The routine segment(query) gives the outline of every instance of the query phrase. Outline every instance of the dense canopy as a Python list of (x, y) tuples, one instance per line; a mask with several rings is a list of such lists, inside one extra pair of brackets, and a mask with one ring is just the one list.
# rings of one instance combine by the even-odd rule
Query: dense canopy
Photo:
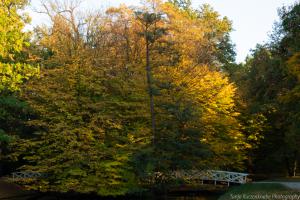
[(19, 182), (26, 188), (41, 191), (93, 193), (103, 196), (116, 196), (142, 192), (160, 183), (173, 184), (164, 180), (151, 181), (154, 172), (168, 173), (177, 170), (204, 170), (209, 169), (239, 171), (258, 173), (280, 173), (295, 176), (298, 170), (300, 135), (300, 51), (299, 40), (300, 4), (279, 10), (280, 20), (269, 42), (256, 47), (244, 64), (236, 64), (234, 46), (230, 40), (231, 21), (206, 4), (197, 9), (191, 8), (191, 1), (186, 0), (162, 2), (157, 0), (149, 0), (139, 7), (128, 7), (124, 5), (109, 8), (104, 12), (82, 13), (78, 1), (43, 1), (43, 9), (39, 12), (48, 16), (52, 23), (36, 26), (30, 35), (23, 27), (30, 21), (23, 11), (28, 1), (5, 0), (0, 3), (0, 160), (7, 173), (17, 170), (43, 173), (42, 177)]

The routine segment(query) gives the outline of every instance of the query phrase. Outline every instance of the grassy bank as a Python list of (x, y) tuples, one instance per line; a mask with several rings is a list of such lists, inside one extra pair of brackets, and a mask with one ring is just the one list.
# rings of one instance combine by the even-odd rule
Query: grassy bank
[(290, 200), (293, 195), (297, 195), (300, 196), (300, 191), (293, 190), (286, 187), (278, 183), (250, 183), (252, 184), (247, 184), (231, 188), (229, 191), (219, 198), (219, 200), (246, 200), (253, 199), (260, 200), (265, 199), (269, 200), (274, 199), (284, 199), (287, 197), (291, 197), (289, 198)]

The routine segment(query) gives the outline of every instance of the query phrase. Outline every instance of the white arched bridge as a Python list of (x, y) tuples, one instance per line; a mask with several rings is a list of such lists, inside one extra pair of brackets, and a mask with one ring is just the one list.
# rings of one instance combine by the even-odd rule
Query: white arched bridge
[(151, 181), (152, 183), (159, 182), (164, 182), (168, 180), (181, 180), (185, 183), (189, 184), (204, 184), (204, 182), (209, 182), (207, 183), (217, 185), (217, 183), (222, 183), (222, 184), (226, 183), (229, 187), (230, 184), (243, 184), (247, 183), (250, 179), (248, 178), (249, 174), (245, 173), (232, 172), (228, 171), (208, 170), (178, 170), (165, 174), (167, 173), (155, 172), (154, 174)]
[(215, 185), (218, 182), (226, 182), (229, 186), (231, 182), (232, 183), (244, 184), (247, 183), (249, 174), (243, 173), (225, 171), (209, 170), (192, 170), (184, 171), (186, 170), (182, 170), (178, 171), (174, 171), (172, 172), (172, 176), (177, 179), (181, 179), (195, 182), (199, 182), (203, 185), (203, 181), (213, 181)]

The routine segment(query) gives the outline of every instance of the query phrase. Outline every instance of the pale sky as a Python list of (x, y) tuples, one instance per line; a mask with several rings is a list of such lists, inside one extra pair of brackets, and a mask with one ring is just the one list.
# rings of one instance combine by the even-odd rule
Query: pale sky
[[(233, 23), (234, 30), (231, 35), (232, 39), (236, 46), (237, 58), (237, 62), (242, 62), (249, 53), (250, 49), (254, 48), (257, 43), (262, 43), (268, 40), (268, 35), (272, 30), (273, 25), (276, 20), (278, 20), (277, 13), (277, 9), (285, 5), (291, 5), (298, 0), (193, 0), (193, 7), (198, 8), (201, 4), (206, 3), (210, 4), (215, 10), (219, 12), (221, 16), (227, 16)], [(104, 9), (110, 6), (117, 6), (121, 3), (124, 3), (128, 5), (138, 5), (141, 0), (85, 0), (85, 6), (91, 9)], [(32, 18), (32, 24), (35, 25), (45, 21), (45, 18), (39, 14), (29, 11)], [(38, 8), (40, 0), (31, 0), (32, 7)]]

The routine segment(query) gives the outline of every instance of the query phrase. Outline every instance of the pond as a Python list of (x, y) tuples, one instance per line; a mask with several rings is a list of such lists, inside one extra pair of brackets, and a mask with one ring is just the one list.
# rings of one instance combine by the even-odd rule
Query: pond
[[(4, 192), (3, 187), (0, 194), (0, 199), (11, 200), (105, 200), (107, 199), (111, 200), (111, 198), (104, 198), (93, 196), (85, 195), (81, 195), (75, 196), (77, 195), (69, 196), (63, 196), (60, 194), (44, 194), (34, 193), (18, 192), (14, 192), (10, 191), (8, 195), (7, 191)], [(125, 200), (123, 199), (137, 200), (141, 199), (146, 200), (216, 200), (222, 195), (220, 194), (216, 194), (199, 193), (195, 194), (191, 194), (173, 195), (170, 194), (161, 196), (151, 196), (129, 197), (123, 196), (125, 197), (115, 198), (115, 200)]]

